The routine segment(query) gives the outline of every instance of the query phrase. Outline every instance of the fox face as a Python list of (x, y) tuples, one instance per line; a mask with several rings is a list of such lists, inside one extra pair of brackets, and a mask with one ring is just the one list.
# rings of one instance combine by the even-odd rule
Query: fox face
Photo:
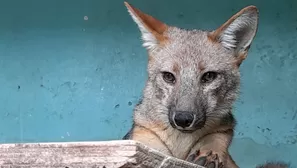
[(149, 106), (148, 109), (155, 109), (151, 117), (148, 111), (146, 115), (157, 123), (161, 123), (165, 125), (169, 125), (185, 133), (194, 131), (211, 125), (211, 123), (221, 119), (230, 112), (233, 103), (236, 99), (240, 83), (240, 75), (239, 68), (241, 63), (246, 57), (251, 44), (257, 31), (258, 21), (258, 11), (256, 7), (250, 6), (243, 9), (236, 14), (220, 27), (214, 31), (188, 30), (168, 25), (144, 13), (125, 2), (129, 12), (133, 19), (140, 29), (143, 41), (143, 46), (147, 49), (149, 58), (148, 65), (148, 79), (144, 93), (144, 99)]

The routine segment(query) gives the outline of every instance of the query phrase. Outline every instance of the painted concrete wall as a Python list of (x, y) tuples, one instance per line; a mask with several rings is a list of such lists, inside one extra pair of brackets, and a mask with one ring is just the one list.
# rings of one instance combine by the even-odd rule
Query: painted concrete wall
[[(116, 0), (50, 0), (29, 0), (25, 1), (9, 0), (1, 0), (0, 6), (0, 143), (18, 142), (79, 141), (120, 139), (130, 127), (132, 111), (140, 96), (146, 79), (146, 65), (147, 61), (146, 52), (141, 46), (139, 31), (128, 14), (121, 0)], [(169, 24), (187, 28), (214, 29), (244, 6), (252, 4), (257, 5), (260, 10), (260, 22), (258, 34), (250, 51), (249, 57), (242, 66), (242, 87), (240, 99), (236, 102), (235, 114), (238, 121), (234, 143), (231, 148), (231, 152), (235, 159), (241, 167), (250, 167), (267, 159), (277, 159), (290, 161), (296, 165), (297, 147), (297, 27), (297, 2), (293, 0), (279, 1), (275, 0), (249, 1), (189, 0), (185, 1), (171, 0), (162, 1), (150, 0), (130, 0), (133, 5)]]

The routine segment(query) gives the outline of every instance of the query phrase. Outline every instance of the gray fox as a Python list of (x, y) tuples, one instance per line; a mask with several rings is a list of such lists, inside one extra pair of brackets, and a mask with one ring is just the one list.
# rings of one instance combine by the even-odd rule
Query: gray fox
[[(147, 66), (148, 77), (141, 102), (135, 106), (133, 118), (133, 126), (123, 139), (129, 139), (141, 142), (168, 155), (181, 159), (189, 161), (208, 168), (239, 168), (229, 154), (228, 149), (232, 141), (236, 121), (232, 113), (232, 106), (238, 95), (240, 83), (240, 75), (239, 68), (246, 56), (257, 31), (258, 23), (258, 9), (254, 6), (245, 7), (214, 31), (188, 30), (168, 25), (143, 12), (129, 4), (125, 2), (128, 11), (140, 30), (144, 46), (148, 54), (148, 68)], [(257, 168), (284, 168), (289, 166), (287, 164), (275, 163), (268, 163)]]

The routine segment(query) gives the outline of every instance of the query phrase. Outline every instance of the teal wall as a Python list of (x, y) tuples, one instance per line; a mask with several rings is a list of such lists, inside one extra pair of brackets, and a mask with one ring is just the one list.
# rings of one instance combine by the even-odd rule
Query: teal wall
[[(137, 27), (128, 14), (121, 0), (2, 0), (0, 6), (0, 143), (25, 142), (74, 141), (107, 140), (122, 138), (131, 125), (132, 110), (141, 95), (146, 77), (146, 66), (147, 60), (146, 51), (141, 47), (140, 34)], [(217, 27), (241, 8), (251, 4), (257, 5), (260, 11), (260, 22), (258, 33), (252, 47), (248, 58), (242, 66), (242, 87), (240, 99), (236, 102), (235, 115), (238, 121), (235, 139), (231, 149), (232, 155), (241, 167), (251, 167), (268, 159), (277, 159), (289, 161), (297, 165), (297, 50), (297, 1), (291, 0), (281, 1), (273, 0), (251, 1), (190, 0), (185, 1), (171, 0), (130, 0), (133, 5), (169, 24), (187, 28), (213, 29)], [(84, 16), (88, 16), (88, 20), (84, 20)]]

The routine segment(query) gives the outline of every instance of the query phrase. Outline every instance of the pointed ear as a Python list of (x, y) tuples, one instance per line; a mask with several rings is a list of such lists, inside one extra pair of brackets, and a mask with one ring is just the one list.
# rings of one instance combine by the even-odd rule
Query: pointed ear
[(158, 47), (159, 45), (164, 43), (167, 39), (164, 34), (168, 27), (167, 25), (149, 15), (146, 14), (137, 9), (126, 2), (124, 2), (124, 3), (127, 8), (129, 13), (132, 17), (135, 22), (138, 26), (141, 32), (143, 41), (143, 46), (149, 50), (152, 50)]
[(244, 8), (232, 17), (220, 27), (216, 30), (214, 31), (209, 34), (209, 38), (214, 42), (218, 42), (222, 44), (225, 48), (235, 50), (236, 54), (242, 55), (243, 54), (245, 55), (247, 52), (257, 31), (258, 23), (258, 9), (254, 6), (249, 6), (245, 8)]

